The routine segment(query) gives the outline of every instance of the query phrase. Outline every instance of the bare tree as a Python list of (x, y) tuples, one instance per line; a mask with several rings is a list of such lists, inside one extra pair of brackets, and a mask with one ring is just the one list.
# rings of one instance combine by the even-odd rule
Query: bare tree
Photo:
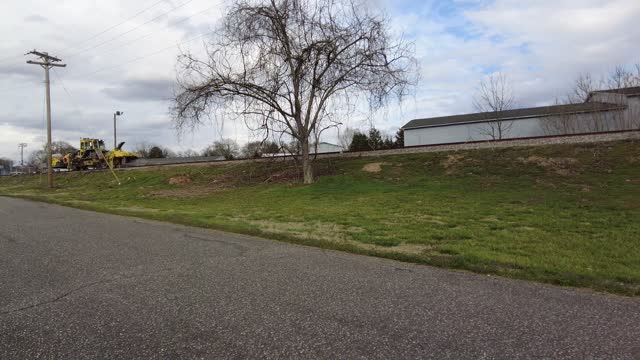
[(474, 98), (474, 106), (478, 112), (482, 112), (487, 113), (490, 121), (479, 130), (482, 134), (488, 136), (493, 140), (499, 140), (508, 134), (513, 125), (513, 121), (507, 121), (503, 120), (502, 115), (504, 111), (512, 109), (515, 103), (515, 98), (508, 80), (504, 74), (500, 73), (490, 75), (486, 80), (481, 81), (478, 92)]
[[(565, 99), (555, 101), (557, 105), (576, 104), (591, 101), (594, 105), (594, 110), (586, 114), (566, 113), (545, 119), (542, 124), (544, 134), (553, 135), (587, 132), (596, 132), (635, 129), (640, 128), (640, 115), (635, 107), (630, 107), (625, 110), (610, 110), (601, 102), (614, 102), (609, 98), (593, 98), (593, 93), (599, 90), (610, 90), (631, 87), (640, 86), (640, 64), (636, 64), (633, 68), (620, 65), (613, 68), (606, 76), (599, 79), (594, 78), (590, 73), (580, 73), (572, 86)], [(601, 104), (604, 110), (598, 110), (597, 104)]]
[(635, 68), (631, 69), (631, 70), (624, 66), (620, 65), (617, 66), (610, 72), (607, 83), (607, 88), (610, 89), (622, 88), (640, 86), (640, 64), (636, 64)]
[(187, 149), (183, 151), (179, 151), (176, 153), (176, 157), (180, 158), (184, 158), (197, 157), (200, 155), (198, 152), (192, 149)]
[[(540, 124), (545, 135), (560, 135), (577, 133), (579, 124), (575, 115), (571, 113), (561, 113), (556, 116), (546, 117), (540, 118)], [(554, 106), (566, 105), (565, 104), (564, 100), (556, 98)], [(580, 76), (582, 77), (582, 73)]]
[[(64, 155), (65, 154), (72, 153), (77, 150), (75, 147), (67, 142), (63, 141), (53, 141), (51, 145), (52, 149), (52, 153), (62, 154)], [(44, 145), (44, 149), (46, 150), (46, 145)]]
[(266, 154), (272, 155), (280, 153), (281, 147), (279, 144), (274, 141), (265, 140), (259, 141), (254, 141), (246, 143), (242, 148), (241, 153), (244, 158), (259, 158)]
[(298, 142), (301, 148), (302, 166), (305, 183), (312, 183), (314, 179), (310, 154), (310, 141), (326, 128), (337, 125), (347, 114), (340, 114), (349, 106), (338, 106), (359, 101), (357, 94), (366, 94), (371, 109), (379, 109), (393, 94), (401, 98), (412, 83), (415, 66), (411, 45), (402, 40), (392, 41), (388, 32), (388, 19), (370, 12), (371, 5), (363, 0), (234, 0), (216, 33), (206, 48), (207, 56), (201, 59), (189, 53), (182, 54), (178, 60), (178, 90), (173, 111), (174, 124), (177, 129), (194, 128), (213, 113), (256, 123), (258, 129), (285, 134)]
[(41, 167), (44, 164), (46, 164), (47, 152), (41, 149), (40, 150), (36, 150), (30, 153), (29, 157), (27, 161), (27, 165), (33, 166), (37, 168)]
[(594, 78), (592, 74), (585, 72), (581, 73), (577, 76), (571, 89), (567, 94), (566, 99), (563, 103), (580, 103), (588, 100), (589, 96), (595, 91), (600, 90), (607, 90), (631, 87), (640, 86), (640, 63), (635, 65), (632, 69), (622, 65), (618, 65), (611, 70), (606, 77), (602, 77), (599, 79)]
[(604, 88), (604, 80), (595, 80), (591, 74), (585, 72), (579, 74), (574, 83), (574, 86), (568, 94), (565, 103), (580, 103), (586, 101), (591, 93), (594, 91), (599, 90)]
[(356, 130), (348, 126), (340, 130), (338, 138), (339, 142), (339, 144), (343, 149), (347, 150), (350, 146), (353, 139), (353, 137), (356, 132)]
[(240, 153), (240, 148), (236, 141), (229, 139), (222, 139), (215, 142), (204, 150), (202, 154), (203, 156), (218, 157), (223, 157), (227, 160), (232, 160), (238, 157)]
[(134, 146), (134, 151), (143, 158), (148, 158), (150, 150), (155, 145), (143, 141), (138, 143)]

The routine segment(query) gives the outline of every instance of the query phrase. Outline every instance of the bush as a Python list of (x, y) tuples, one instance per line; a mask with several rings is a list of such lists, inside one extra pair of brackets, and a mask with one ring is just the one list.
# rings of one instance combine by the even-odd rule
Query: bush
[(165, 152), (159, 147), (157, 146), (152, 146), (148, 153), (148, 157), (153, 159), (156, 158), (165, 158), (166, 156)]
[(229, 139), (223, 139), (215, 142), (203, 151), (203, 156), (214, 157), (224, 157), (225, 160), (232, 160), (238, 157), (239, 153), (239, 147), (237, 143), (233, 140)]
[(270, 141), (256, 141), (254, 142), (250, 142), (245, 145), (242, 150), (242, 155), (246, 158), (260, 158), (264, 154), (272, 154), (280, 152), (280, 147), (277, 143)]

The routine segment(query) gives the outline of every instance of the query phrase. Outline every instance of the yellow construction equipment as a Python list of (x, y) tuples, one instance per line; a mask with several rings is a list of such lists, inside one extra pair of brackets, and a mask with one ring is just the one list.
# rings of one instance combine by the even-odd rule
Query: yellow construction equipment
[(104, 141), (100, 139), (82, 138), (80, 141), (80, 149), (72, 153), (69, 153), (63, 156), (59, 155), (52, 159), (52, 167), (61, 169), (65, 168), (69, 170), (81, 170), (94, 169), (117, 168), (122, 167), (128, 162), (136, 159), (140, 156), (137, 153), (124, 151), (121, 149), (125, 142), (121, 142), (114, 150), (106, 151)]

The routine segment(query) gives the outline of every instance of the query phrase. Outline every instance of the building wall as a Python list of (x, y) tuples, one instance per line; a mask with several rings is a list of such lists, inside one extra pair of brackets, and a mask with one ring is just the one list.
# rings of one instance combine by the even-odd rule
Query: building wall
[[(414, 129), (409, 129), (405, 130), (405, 146), (431, 145), (436, 144), (465, 142), (487, 140), (493, 139), (488, 133), (490, 132), (490, 126), (486, 123), (474, 123), (472, 124), (465, 124)], [(511, 128), (503, 138), (511, 138), (540, 136), (544, 135), (537, 118), (519, 120), (506, 122), (502, 124), (510, 124)]]
[(622, 115), (616, 120), (616, 127), (619, 129), (640, 129), (640, 96), (628, 96), (612, 93), (593, 93), (590, 98), (591, 101), (615, 103), (627, 106), (627, 108)]
[(635, 129), (640, 129), (640, 96), (636, 96), (632, 97), (627, 97), (627, 105), (628, 107), (625, 115), (629, 125)]
[[(601, 132), (634, 129), (638, 129), (627, 121), (627, 113), (619, 111), (608, 111), (595, 113), (564, 115), (503, 121), (503, 129), (509, 128), (503, 134), (502, 139), (511, 139), (542, 136)], [(405, 146), (413, 146), (490, 140), (494, 140), (491, 135), (491, 123), (481, 123), (465, 124), (405, 130)], [(637, 110), (640, 115), (640, 98), (638, 98)]]
[(360, 157), (378, 157), (388, 155), (410, 154), (457, 151), (465, 150), (521, 147), (544, 146), (548, 145), (563, 144), (602, 143), (616, 141), (622, 141), (629, 140), (640, 141), (640, 130), (635, 131), (607, 133), (580, 135), (573, 135), (509, 140), (493, 142), (494, 141), (484, 142), (452, 144), (447, 144), (424, 147), (401, 148), (397, 149), (350, 153), (318, 155), (321, 158), (337, 158)]
[(613, 93), (592, 93), (587, 101), (592, 102), (612, 103), (619, 104), (627, 104), (627, 98), (625, 95)]
[[(341, 147), (341, 146), (328, 143), (324, 143), (320, 142), (317, 146), (317, 152), (318, 154), (335, 152), (340, 152), (345, 150)], [(315, 152), (315, 144), (313, 144), (311, 148), (311, 152)]]

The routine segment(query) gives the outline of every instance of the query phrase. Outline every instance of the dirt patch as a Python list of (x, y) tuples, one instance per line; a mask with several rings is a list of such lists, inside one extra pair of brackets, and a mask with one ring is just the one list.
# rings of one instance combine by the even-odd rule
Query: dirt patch
[(379, 162), (375, 163), (370, 163), (365, 165), (362, 169), (362, 171), (370, 173), (380, 173), (382, 170), (382, 166), (385, 165), (390, 165), (389, 163)]
[(160, 198), (193, 198), (207, 196), (215, 193), (232, 189), (241, 186), (251, 185), (265, 183), (295, 183), (299, 182), (299, 171), (294, 167), (282, 169), (261, 169), (254, 171), (243, 169), (213, 176), (208, 179), (207, 183), (192, 183), (191, 177), (182, 175), (173, 177), (168, 180), (170, 184), (179, 186), (178, 188), (158, 190), (149, 192), (149, 196)]
[(212, 178), (208, 183), (208, 187), (218, 189), (230, 187), (235, 186), (238, 181), (239, 176), (235, 176), (234, 174), (222, 174), (224, 175), (219, 175)]
[(636, 164), (640, 163), (640, 156), (630, 156), (632, 157), (628, 157), (627, 159), (630, 164)]
[(537, 185), (540, 185), (546, 187), (553, 188), (553, 189), (557, 188), (557, 185), (553, 183), (543, 179), (536, 179), (535, 181)]
[(576, 165), (578, 164), (578, 160), (574, 158), (547, 158), (539, 156), (531, 156), (527, 158), (519, 158), (519, 160), (525, 164), (534, 164), (538, 166), (542, 167), (559, 175), (565, 176), (572, 175), (576, 173)]
[(458, 155), (454, 154), (452, 155), (448, 155), (446, 159), (441, 162), (441, 164), (445, 169), (447, 174), (449, 175), (454, 173), (462, 162), (466, 159), (463, 155)]
[(175, 176), (169, 179), (169, 184), (174, 185), (187, 185), (191, 183), (192, 181), (190, 177), (185, 175), (178, 175), (180, 176)]
[(287, 183), (298, 182), (300, 179), (300, 173), (297, 169), (293, 168), (289, 168), (282, 171), (276, 172), (270, 175), (264, 182), (278, 182), (283, 183), (281, 182)]

